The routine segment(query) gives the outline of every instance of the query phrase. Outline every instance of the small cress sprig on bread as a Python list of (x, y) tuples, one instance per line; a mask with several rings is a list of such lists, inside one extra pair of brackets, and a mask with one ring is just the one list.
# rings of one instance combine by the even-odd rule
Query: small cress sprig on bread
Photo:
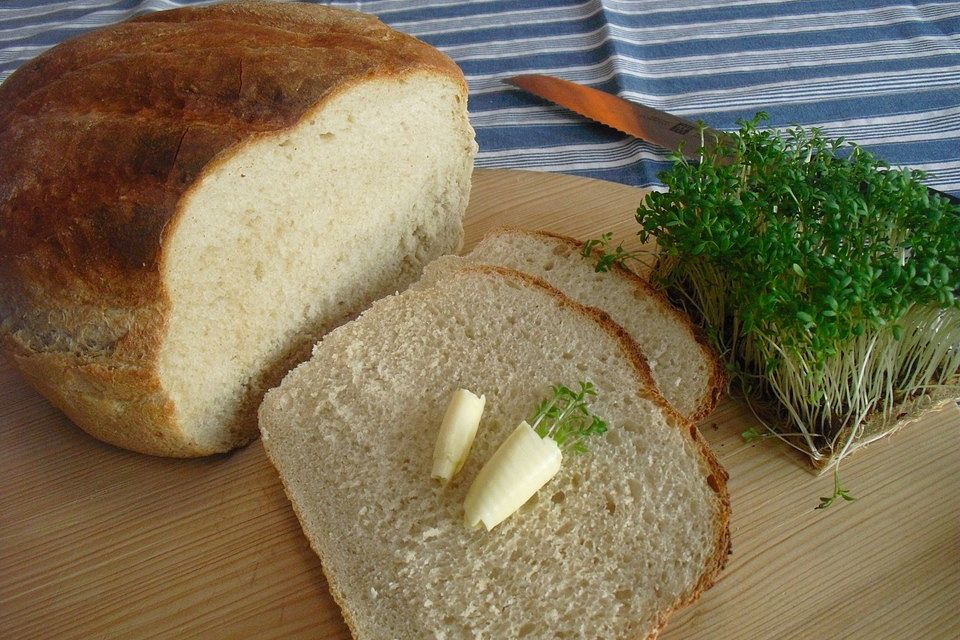
[(540, 403), (530, 421), (523, 420), (483, 466), (469, 489), (464, 506), (466, 525), (473, 529), (482, 525), (489, 531), (511, 515), (551, 479), (560, 469), (564, 451), (587, 452), (586, 439), (605, 433), (608, 427), (605, 421), (591, 413), (586, 399), (596, 396), (596, 389), (590, 381), (579, 382), (579, 389), (575, 391), (563, 385), (552, 386), (552, 396)]

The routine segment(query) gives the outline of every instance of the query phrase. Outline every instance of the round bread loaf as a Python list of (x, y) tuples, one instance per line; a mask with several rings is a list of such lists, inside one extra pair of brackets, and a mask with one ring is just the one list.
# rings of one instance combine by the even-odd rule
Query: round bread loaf
[(175, 456), (207, 455), (241, 445), (256, 437), (256, 409), (263, 394), (295, 363), (305, 358), (316, 338), (386, 294), (407, 286), (431, 258), (459, 248), (476, 144), (467, 118), (465, 80), (454, 63), (438, 51), (363, 14), (311, 4), (246, 2), (153, 13), (68, 41), (23, 66), (0, 87), (0, 328), (6, 353), (26, 378), (79, 426), (104, 441), (145, 453)]

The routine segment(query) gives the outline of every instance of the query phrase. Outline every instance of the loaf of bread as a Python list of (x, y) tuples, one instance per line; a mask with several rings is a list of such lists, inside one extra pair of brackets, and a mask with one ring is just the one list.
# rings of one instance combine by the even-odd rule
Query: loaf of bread
[(604, 311), (634, 339), (646, 359), (657, 385), (670, 404), (685, 417), (695, 421), (711, 413), (722, 395), (725, 384), (722, 365), (705, 338), (688, 316), (672, 307), (668, 300), (647, 282), (619, 264), (606, 273), (596, 273), (594, 260), (582, 256), (582, 244), (574, 239), (552, 233), (503, 228), (491, 232), (464, 258), (449, 257), (444, 260), (490, 264), (513, 268), (541, 278), (578, 302)]
[[(498, 267), (472, 264), (378, 302), (359, 318), (328, 333), (311, 357), (267, 394), (259, 412), (263, 441), (312, 546), (320, 556), (332, 592), (357, 640), (606, 638), (636, 640), (655, 636), (671, 611), (691, 601), (714, 582), (727, 555), (729, 506), (725, 475), (694, 426), (672, 409), (659, 393), (634, 342), (602, 312), (580, 305), (534, 277)], [(463, 500), (478, 470), (522, 419), (529, 418), (554, 383), (572, 386), (583, 380), (594, 382), (598, 391), (590, 410), (609, 421), (608, 433), (591, 439), (586, 455), (567, 454), (558, 474), (516, 513), (490, 532), (464, 528)], [(473, 447), (461, 472), (445, 488), (431, 478), (433, 448), (448, 399), (458, 386), (486, 396), (486, 406)]]
[(228, 450), (254, 438), (259, 400), (325, 331), (416, 279), (426, 261), (459, 248), (476, 144), (467, 118), (465, 80), (454, 63), (436, 50), (363, 14), (311, 4), (245, 2), (153, 13), (66, 42), (23, 66), (0, 87), (0, 331), (6, 352), (25, 377), (82, 428), (108, 442), (137, 451), (170, 456), (198, 456)]

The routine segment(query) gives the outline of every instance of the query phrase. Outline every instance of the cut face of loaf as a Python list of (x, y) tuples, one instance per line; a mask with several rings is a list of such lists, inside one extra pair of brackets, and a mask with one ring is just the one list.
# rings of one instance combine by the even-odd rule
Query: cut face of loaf
[[(688, 317), (672, 307), (665, 297), (644, 280), (628, 270), (619, 266), (606, 273), (595, 272), (595, 260), (581, 256), (583, 244), (571, 238), (548, 233), (506, 228), (492, 231), (464, 258), (444, 258), (442, 263), (468, 262), (497, 265), (519, 270), (541, 278), (578, 302), (604, 311), (633, 338), (648, 362), (653, 377), (662, 394), (679, 413), (695, 421), (707, 416), (715, 407), (723, 392), (724, 375), (718, 358)], [(436, 269), (445, 268), (441, 263)]]
[(309, 352), (318, 337), (384, 295), (407, 287), (430, 259), (459, 248), (476, 146), (466, 112), (467, 90), (461, 71), (438, 51), (367, 16), (313, 4), (242, 2), (154, 13), (67, 42), (25, 65), (0, 87), (0, 311), (0, 331), (6, 351), (25, 377), (82, 428), (110, 443), (154, 455), (197, 456), (228, 450), (256, 437), (256, 409), (264, 393)]
[(159, 373), (185, 429), (202, 448), (227, 449), (233, 436), (220, 427), (233, 421), (254, 388), (255, 397), (277, 382), (293, 352), (299, 357), (325, 329), (416, 279), (426, 261), (460, 246), (470, 171), (469, 137), (465, 133), (458, 85), (421, 73), (399, 82), (385, 79), (359, 83), (283, 134), (259, 141), (214, 168), (186, 198), (176, 230), (169, 240), (164, 274), (170, 298), (167, 335), (159, 354)]
[[(655, 634), (672, 610), (692, 600), (715, 580), (728, 549), (726, 477), (696, 431), (660, 397), (633, 342), (605, 315), (577, 304), (542, 282), (511, 270), (473, 265), (379, 302), (360, 317), (327, 335), (306, 361), (267, 394), (259, 412), (263, 441), (312, 546), (320, 556), (332, 590), (357, 640), (504, 638), (646, 638)], [(607, 435), (591, 438), (589, 454), (566, 454), (561, 470), (533, 499), (491, 532), (463, 527), (463, 499), (482, 465), (523, 418), (529, 418), (554, 383), (575, 386), (581, 380), (593, 381), (598, 391), (591, 410), (611, 423)], [(433, 449), (446, 404), (458, 386), (486, 396), (486, 406), (472, 450), (461, 472), (445, 488), (430, 477)]]

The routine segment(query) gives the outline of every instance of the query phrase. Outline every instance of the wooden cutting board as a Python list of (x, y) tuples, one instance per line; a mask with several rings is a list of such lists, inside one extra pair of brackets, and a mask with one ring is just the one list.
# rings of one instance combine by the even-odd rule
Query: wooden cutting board
[[(345, 639), (351, 637), (328, 591), (318, 560), (310, 550), (259, 442), (228, 455), (188, 461), (147, 457), (100, 444), (69, 423), (2, 361), (0, 382), (0, 638), (285, 638)], [(673, 616), (662, 639), (959, 638), (960, 622), (960, 413), (954, 405), (857, 454), (843, 464), (844, 483), (859, 500), (816, 512), (817, 497), (831, 492), (831, 478), (813, 476), (796, 458), (772, 441), (745, 443), (739, 434), (754, 423), (741, 402), (727, 399), (700, 427), (731, 476), (733, 554), (720, 582), (695, 604)], [(565, 176), (516, 171), (477, 171), (467, 223), (467, 248), (500, 223), (546, 229), (586, 238), (611, 229), (624, 236), (636, 227), (631, 217), (643, 193), (629, 187)]]

